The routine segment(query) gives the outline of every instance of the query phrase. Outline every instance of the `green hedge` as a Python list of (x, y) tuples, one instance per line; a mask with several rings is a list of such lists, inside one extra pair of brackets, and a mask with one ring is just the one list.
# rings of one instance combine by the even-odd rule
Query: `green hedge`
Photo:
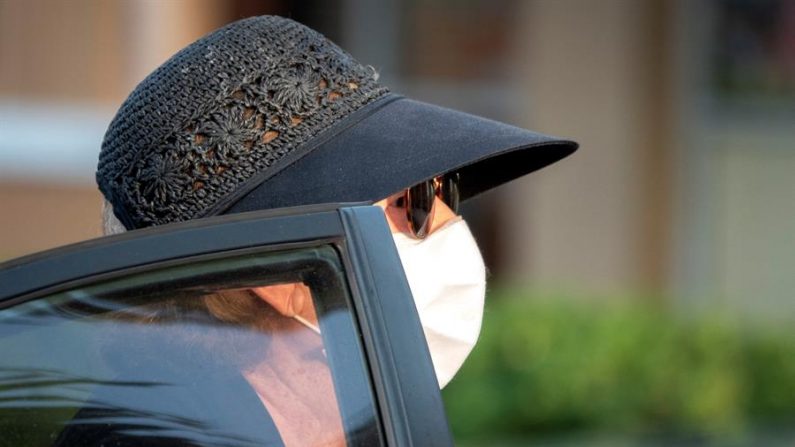
[(724, 319), (698, 317), (679, 318), (652, 305), (628, 304), (654, 301), (640, 299), (607, 304), (602, 300), (578, 300), (544, 297), (528, 292), (504, 291), (490, 294), (479, 343), (462, 370), (443, 393), (454, 435), (458, 441), (514, 437), (534, 437), (581, 432), (618, 433), (629, 436), (682, 436), (709, 439), (741, 436), (745, 433), (770, 426), (795, 427), (795, 335), (784, 328), (747, 330)]

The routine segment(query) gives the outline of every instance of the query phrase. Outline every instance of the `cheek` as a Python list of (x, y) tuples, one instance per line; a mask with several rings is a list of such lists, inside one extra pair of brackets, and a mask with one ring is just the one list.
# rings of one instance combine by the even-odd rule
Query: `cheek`
[(385, 213), (390, 229), (391, 233), (404, 233), (409, 232), (409, 229), (405, 209), (394, 206), (389, 206), (385, 209)]
[(405, 209), (394, 206), (394, 199), (392, 196), (391, 198), (383, 199), (372, 204), (383, 209), (391, 233), (408, 232), (408, 225), (406, 219)]
[(433, 220), (431, 224), (430, 233), (438, 229), (453, 218), (457, 216), (455, 212), (450, 208), (446, 205), (444, 201), (437, 197), (434, 204), (434, 213)]

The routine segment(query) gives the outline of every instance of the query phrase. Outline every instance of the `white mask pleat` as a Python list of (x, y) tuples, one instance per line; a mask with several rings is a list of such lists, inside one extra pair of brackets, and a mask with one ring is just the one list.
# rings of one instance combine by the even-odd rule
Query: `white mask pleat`
[(433, 362), (440, 388), (445, 387), (458, 371), (476, 343), (481, 328), (485, 291), (485, 267), (478, 247), (465, 221), (459, 217), (419, 241), (401, 233), (392, 234), (414, 298)]

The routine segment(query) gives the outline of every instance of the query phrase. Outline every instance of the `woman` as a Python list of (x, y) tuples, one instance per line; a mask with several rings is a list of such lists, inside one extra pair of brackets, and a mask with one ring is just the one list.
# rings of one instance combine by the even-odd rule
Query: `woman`
[[(107, 200), (106, 229), (115, 232), (222, 214), (330, 202), (368, 202), (383, 208), (415, 299), (440, 386), (450, 381), (473, 347), (479, 333), (485, 289), (485, 270), (479, 250), (465, 222), (457, 215), (458, 202), (565, 157), (576, 149), (576, 144), (493, 121), (415, 101), (393, 94), (379, 84), (374, 69), (360, 64), (325, 37), (291, 20), (266, 16), (240, 20), (210, 34), (183, 49), (144, 80), (124, 102), (105, 134), (97, 172), (98, 186)], [(300, 445), (328, 442), (310, 434), (314, 430), (301, 422), (307, 413), (274, 405), (273, 393), (282, 388), (287, 399), (301, 400), (305, 385), (281, 386), (268, 360), (241, 368), (246, 383), (253, 389), (285, 443)], [(267, 324), (284, 324), (286, 333), (310, 337), (317, 325), (302, 285), (284, 284), (276, 288), (255, 288), (245, 300), (265, 303), (279, 315)], [(208, 315), (222, 320), (227, 304), (212, 307), (204, 300)], [(336, 419), (318, 416), (318, 426), (338, 426)], [(328, 372), (319, 367), (310, 375), (322, 383)], [(294, 370), (301, 370), (301, 362), (294, 362)], [(332, 446), (340, 438), (331, 436)]]

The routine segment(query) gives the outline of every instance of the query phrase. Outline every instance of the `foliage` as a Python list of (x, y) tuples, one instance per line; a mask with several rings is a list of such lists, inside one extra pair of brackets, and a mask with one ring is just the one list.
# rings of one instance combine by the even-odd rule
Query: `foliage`
[(681, 316), (648, 303), (653, 299), (604, 302), (541, 297), (529, 292), (504, 291), (489, 296), (480, 341), (462, 370), (442, 393), (456, 440), (544, 436), (577, 432), (606, 432), (638, 437), (682, 437), (706, 440), (737, 437), (765, 426), (791, 426), (795, 418), (795, 335), (784, 329), (742, 328), (725, 318)]

